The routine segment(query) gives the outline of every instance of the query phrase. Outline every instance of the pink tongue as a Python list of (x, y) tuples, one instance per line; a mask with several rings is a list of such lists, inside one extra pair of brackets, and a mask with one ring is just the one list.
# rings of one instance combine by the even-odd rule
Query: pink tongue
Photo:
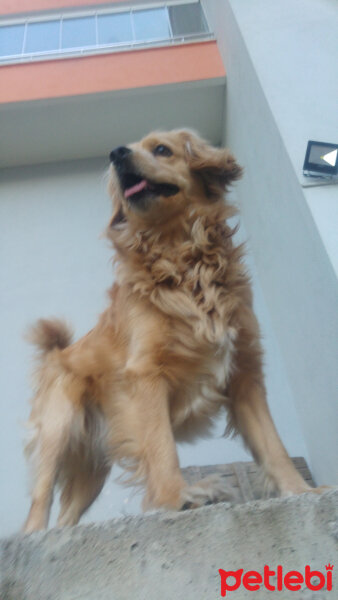
[(147, 187), (147, 183), (146, 180), (142, 180), (141, 182), (125, 190), (124, 193), (125, 198), (128, 198), (133, 195), (141, 191)]

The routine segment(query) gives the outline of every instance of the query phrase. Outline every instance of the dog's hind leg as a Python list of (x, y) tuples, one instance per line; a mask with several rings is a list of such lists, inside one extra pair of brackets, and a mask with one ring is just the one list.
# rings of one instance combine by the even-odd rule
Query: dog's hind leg
[(60, 509), (58, 520), (58, 526), (71, 526), (76, 524), (84, 513), (94, 501), (102, 489), (113, 462), (108, 444), (108, 425), (106, 419), (101, 411), (87, 394), (87, 401), (83, 406), (82, 412), (77, 415), (77, 419), (74, 423), (73, 434), (69, 450), (62, 461), (58, 480), (58, 484), (61, 488)]
[(83, 513), (90, 507), (101, 491), (105, 482), (107, 476), (111, 468), (101, 467), (95, 468), (90, 464), (86, 470), (86, 465), (79, 465), (72, 473), (68, 472), (67, 477), (62, 492), (60, 501), (61, 507), (57, 523), (58, 527), (71, 526), (77, 524)]
[(33, 471), (33, 486), (31, 507), (23, 531), (27, 533), (47, 527), (49, 518), (50, 509), (53, 497), (53, 490), (57, 477), (60, 463), (69, 443), (72, 422), (74, 415), (74, 409), (70, 399), (66, 394), (60, 377), (53, 386), (47, 389), (43, 398), (37, 396), (34, 403), (40, 405), (40, 412), (32, 410), (31, 422), (36, 430), (36, 439), (27, 446), (27, 454), (31, 455)]

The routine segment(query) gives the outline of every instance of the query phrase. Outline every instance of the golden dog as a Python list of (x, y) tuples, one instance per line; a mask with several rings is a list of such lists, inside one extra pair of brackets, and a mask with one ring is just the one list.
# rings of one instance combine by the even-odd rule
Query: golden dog
[(215, 476), (189, 487), (181, 475), (174, 439), (190, 439), (207, 432), (218, 413), (225, 407), (229, 416), (228, 432), (239, 432), (266, 476), (281, 494), (300, 493), (311, 490), (293, 466), (278, 436), (267, 406), (262, 370), (262, 353), (258, 325), (252, 310), (251, 290), (242, 260), (243, 248), (234, 246), (227, 219), (234, 214), (233, 208), (223, 200), (226, 187), (241, 176), (241, 170), (228, 150), (213, 148), (189, 130), (150, 134), (140, 142), (116, 149), (111, 153), (110, 190), (113, 202), (113, 215), (107, 232), (115, 250), (116, 280), (110, 292), (111, 302), (94, 329), (74, 344), (63, 322), (40, 320), (31, 332), (31, 340), (40, 347), (40, 361), (30, 421), (34, 434), (26, 449), (32, 461), (35, 473), (31, 507), (24, 530), (30, 532), (47, 526), (54, 488), (57, 483), (61, 489), (60, 526), (74, 525), (99, 494), (113, 463), (117, 461), (131, 472), (131, 480), (145, 485), (144, 507), (184, 508), (224, 499), (227, 492)]

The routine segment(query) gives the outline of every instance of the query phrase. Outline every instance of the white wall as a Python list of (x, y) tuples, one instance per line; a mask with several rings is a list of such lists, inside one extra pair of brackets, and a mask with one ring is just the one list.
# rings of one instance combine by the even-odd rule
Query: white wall
[(337, 236), (337, 204), (332, 201), (338, 187), (302, 189), (301, 162), (308, 139), (319, 137), (320, 141), (333, 141), (338, 132), (335, 87), (338, 79), (334, 77), (337, 61), (336, 35), (332, 34), (337, 15), (333, 0), (286, 0), (275, 2), (268, 0), (204, 0), (204, 5), (216, 35), (227, 73), (225, 139), (245, 169), (245, 178), (238, 187), (238, 195), (256, 266), (273, 325), (282, 353), (308, 449), (312, 469), (318, 483), (338, 483), (338, 406), (337, 397), (338, 281), (333, 265), (338, 259)]
[[(0, 406), (0, 490), (0, 536), (16, 532), (23, 522), (29, 507), (27, 473), (22, 451), (23, 423), (28, 416), (30, 395), (29, 376), (32, 364), (31, 349), (23, 340), (22, 335), (27, 325), (39, 317), (63, 316), (73, 325), (78, 338), (94, 325), (98, 314), (106, 305), (105, 291), (112, 283), (111, 252), (107, 243), (99, 237), (108, 222), (110, 211), (110, 202), (105, 191), (104, 172), (107, 163), (105, 158), (6, 170), (0, 171), (0, 278), (1, 292), (0, 321), (1, 339), (0, 360), (2, 392)], [(262, 292), (258, 284), (252, 259), (248, 263), (253, 274), (257, 312), (261, 322), (267, 351), (266, 367), (269, 396), (272, 412), (282, 437), (292, 456), (308, 456), (287, 379)], [(221, 437), (225, 427), (225, 420), (221, 418), (215, 429), (215, 439), (201, 440), (198, 444), (181, 446), (179, 452), (182, 466), (222, 463), (250, 459), (239, 440), (227, 440)], [(99, 499), (85, 518), (88, 522), (107, 519), (125, 512), (139, 511), (139, 498), (131, 499), (131, 491), (114, 483), (116, 469), (107, 483)]]
[(318, 185), (318, 181), (303, 176), (302, 170), (308, 139), (338, 143), (338, 112), (337, 108), (338, 88), (338, 73), (337, 69), (338, 53), (337, 35), (338, 27), (337, 0), (257, 0), (253, 3), (249, 0), (230, 0), (230, 4), (265, 98), (278, 128), (280, 136), (298, 179), (304, 187), (304, 194), (328, 255), (338, 276), (338, 237), (332, 229), (332, 223), (338, 224), (338, 202), (333, 202), (332, 197), (338, 198), (338, 185), (312, 188), (313, 183)]

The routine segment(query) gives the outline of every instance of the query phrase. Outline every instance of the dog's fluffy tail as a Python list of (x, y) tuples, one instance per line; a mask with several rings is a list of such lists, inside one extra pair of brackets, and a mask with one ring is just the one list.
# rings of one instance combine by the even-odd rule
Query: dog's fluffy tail
[(63, 349), (70, 345), (72, 342), (72, 332), (69, 327), (64, 321), (57, 319), (39, 319), (27, 332), (25, 336), (26, 340), (30, 343), (36, 345), (42, 354), (45, 354), (56, 348)]

